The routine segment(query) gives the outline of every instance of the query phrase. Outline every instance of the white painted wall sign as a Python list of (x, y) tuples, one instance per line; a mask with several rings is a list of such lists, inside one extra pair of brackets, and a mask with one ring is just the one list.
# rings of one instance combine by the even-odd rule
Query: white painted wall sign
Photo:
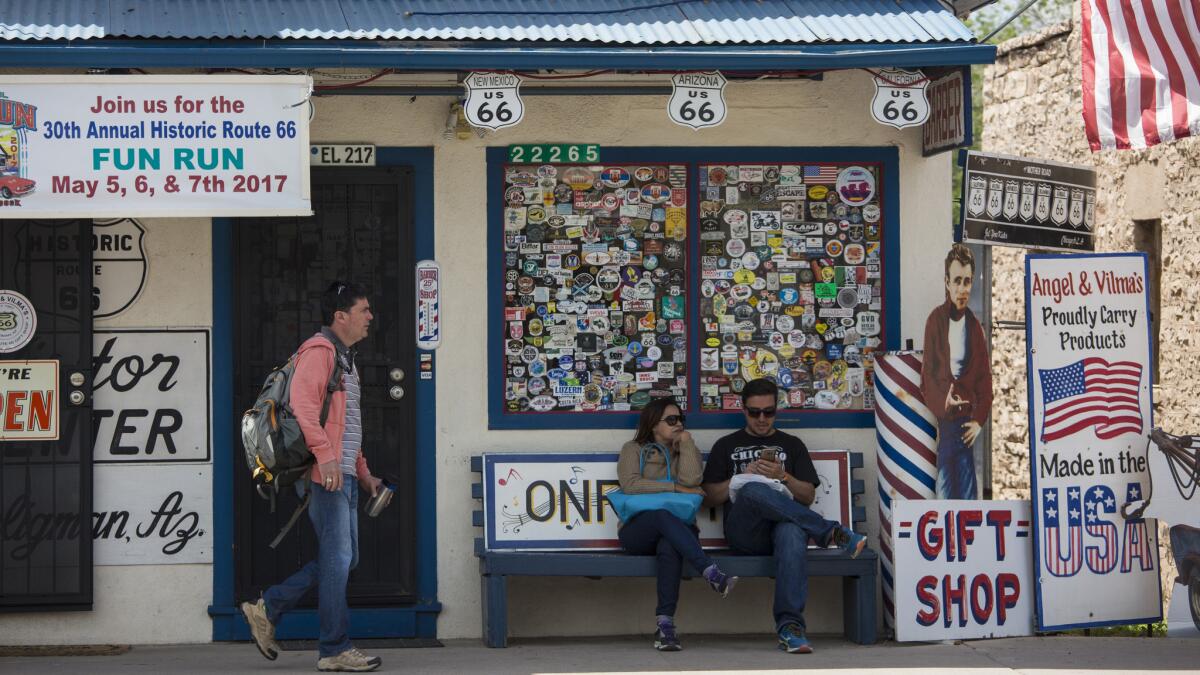
[(898, 641), (986, 638), (1031, 635), (1033, 631), (1033, 589), (1031, 585), (1030, 509), (1028, 500), (900, 500), (893, 501), (893, 549), (895, 553), (896, 631)]
[(93, 513), (94, 561), (96, 565), (131, 565), (212, 563), (212, 487), (211, 464), (165, 465), (144, 465), (104, 465), (95, 467)]
[(668, 103), (668, 117), (674, 123), (694, 129), (717, 126), (723, 123), (727, 114), (727, 108), (724, 96), (724, 90), (727, 80), (719, 71), (678, 73), (672, 77), (672, 93)]
[(0, 78), (0, 103), (13, 109), (9, 124), (0, 125), (0, 141), (7, 157), (0, 165), (0, 180), (10, 193), (0, 218), (251, 216), (310, 215), (308, 98), (312, 79), (305, 75), (5, 75)]
[[(485, 531), (488, 549), (559, 550), (617, 550), (621, 547), (617, 537), (618, 518), (604, 495), (620, 486), (617, 477), (618, 453), (485, 453), (484, 458), (484, 501), (487, 505)], [(846, 450), (810, 451), (820, 482), (812, 509), (826, 517), (848, 524), (851, 520), (849, 455)], [(721, 508), (702, 508), (696, 518), (701, 544), (706, 548), (726, 548)]]
[(463, 110), (467, 121), (473, 126), (495, 130), (518, 125), (524, 117), (524, 107), (519, 90), (521, 83), (520, 77), (511, 73), (483, 72), (472, 72), (464, 79), (463, 84), (466, 90), (466, 98)]
[(49, 441), (59, 439), (60, 402), (59, 379), (59, 360), (23, 360), (19, 361), (0, 361), (0, 441)]
[(144, 289), (148, 271), (148, 258), (144, 244), (146, 229), (134, 219), (125, 218), (119, 220), (94, 223), (93, 228), (93, 317), (98, 319), (115, 316), (132, 306)]
[(1147, 435), (1153, 424), (1152, 415), (1147, 261), (1144, 254), (1088, 254), (1080, 255), (1033, 255), (1026, 257), (1026, 283), (1029, 416), (1036, 579), (1039, 630), (1154, 622), (1162, 618), (1156, 522), (1151, 519), (1123, 519), (1119, 511), (1124, 503), (1140, 500), (1149, 486), (1146, 451)]
[(94, 332), (94, 412), (96, 434), (93, 459), (96, 463), (117, 462), (193, 462), (210, 460), (210, 417), (209, 332), (205, 330), (113, 330)]
[(877, 122), (900, 129), (924, 124), (929, 116), (929, 104), (925, 93), (929, 83), (921, 71), (911, 71), (896, 69), (883, 69), (874, 77), (875, 91), (871, 105), (871, 112)]

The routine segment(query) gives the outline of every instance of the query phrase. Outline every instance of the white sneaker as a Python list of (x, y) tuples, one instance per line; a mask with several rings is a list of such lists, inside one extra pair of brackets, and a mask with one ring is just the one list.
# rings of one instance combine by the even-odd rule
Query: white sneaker
[(280, 651), (280, 647), (274, 638), (274, 627), (267, 615), (264, 600), (260, 598), (257, 603), (243, 602), (240, 607), (250, 628), (252, 636), (257, 647), (264, 657), (271, 661), (277, 659)]
[(318, 660), (317, 667), (319, 671), (358, 672), (366, 672), (376, 670), (381, 664), (381, 657), (369, 657), (352, 647), (345, 651), (332, 657), (325, 657)]

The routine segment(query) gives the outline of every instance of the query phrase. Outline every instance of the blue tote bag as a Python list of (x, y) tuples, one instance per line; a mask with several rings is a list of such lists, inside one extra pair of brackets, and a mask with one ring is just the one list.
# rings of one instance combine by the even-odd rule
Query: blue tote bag
[[(702, 495), (685, 493), (665, 492), (638, 494), (627, 494), (618, 488), (606, 495), (621, 521), (627, 523), (640, 512), (650, 510), (666, 510), (688, 524), (694, 523), (699, 508), (703, 499)], [(644, 475), (646, 452), (656, 450), (663, 454), (667, 470), (667, 478), (656, 481), (674, 485), (671, 469), (669, 452), (659, 443), (648, 443), (641, 450), (639, 473)]]

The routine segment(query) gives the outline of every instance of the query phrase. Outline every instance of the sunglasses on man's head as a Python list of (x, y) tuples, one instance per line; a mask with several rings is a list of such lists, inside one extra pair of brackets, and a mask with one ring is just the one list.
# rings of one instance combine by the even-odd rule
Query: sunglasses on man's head
[(671, 426), (679, 425), (683, 425), (685, 422), (685, 415), (681, 414), (673, 415), (665, 416), (660, 420)]
[(777, 410), (775, 407), (765, 408), (756, 408), (748, 407), (743, 410), (750, 417), (762, 418), (763, 417), (770, 418), (775, 416)]

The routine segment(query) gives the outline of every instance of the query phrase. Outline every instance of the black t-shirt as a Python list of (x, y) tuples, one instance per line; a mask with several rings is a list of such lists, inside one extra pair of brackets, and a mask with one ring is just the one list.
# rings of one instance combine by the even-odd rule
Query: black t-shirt
[(753, 436), (743, 429), (718, 439), (712, 448), (704, 471), (702, 483), (717, 483), (729, 480), (757, 458), (763, 449), (775, 447), (777, 456), (782, 462), (787, 473), (799, 480), (819, 486), (820, 481), (806, 447), (800, 439), (777, 429), (768, 437)]

